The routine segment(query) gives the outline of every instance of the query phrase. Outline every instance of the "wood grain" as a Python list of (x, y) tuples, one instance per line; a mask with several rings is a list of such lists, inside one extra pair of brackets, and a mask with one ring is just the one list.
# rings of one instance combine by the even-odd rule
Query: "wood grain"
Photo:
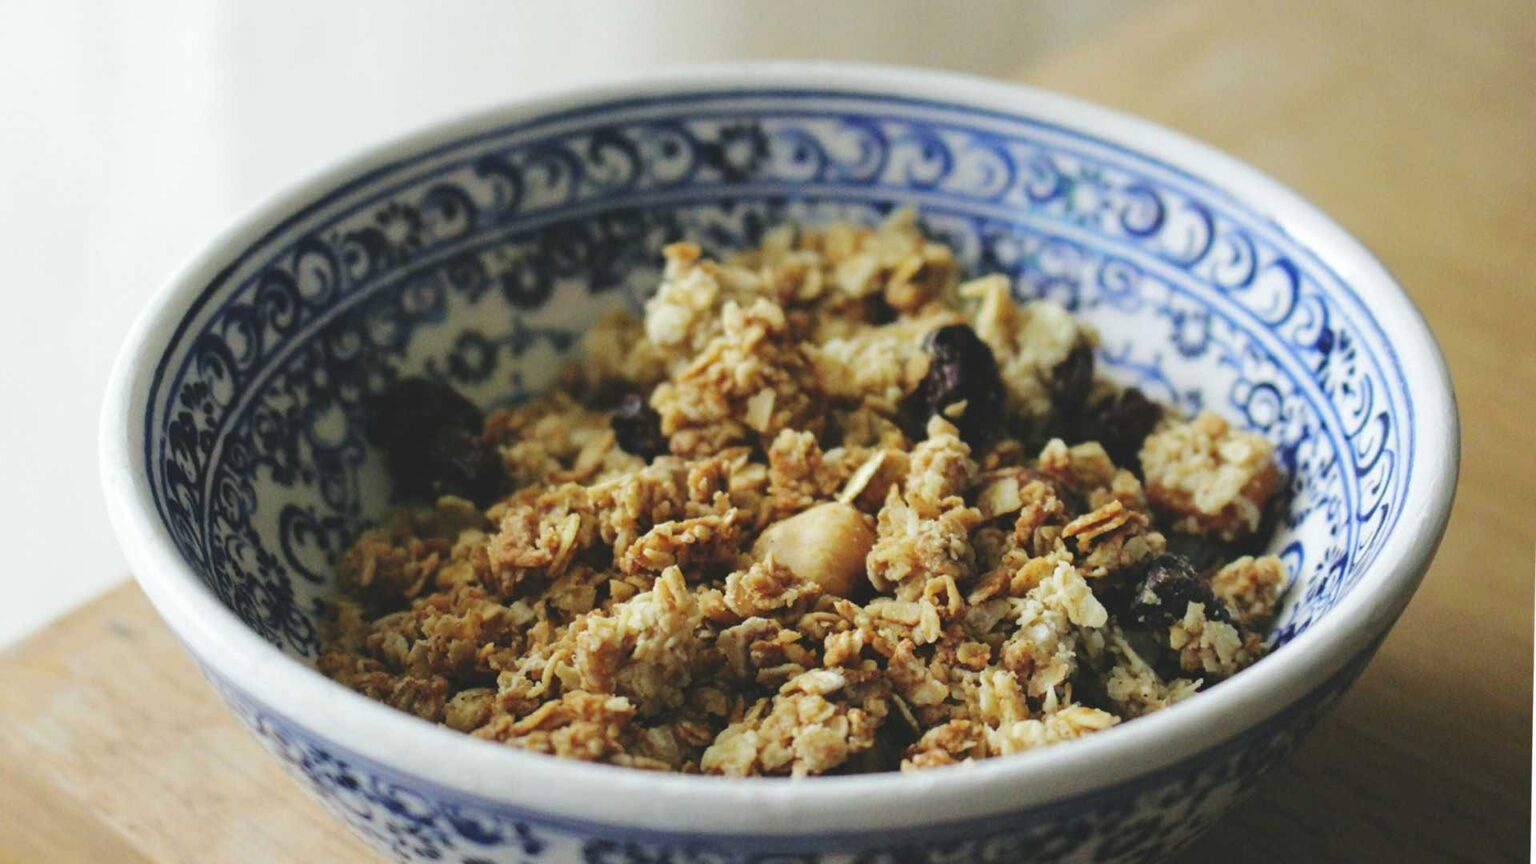
[(8, 767), (0, 796), (0, 861), (24, 864), (46, 861), (139, 862), (334, 862), (378, 860), (295, 785), (224, 707), (138, 589), (132, 584), (116, 588), (0, 657), (0, 763)]
[[(1314, 201), (1363, 239), (1403, 281), (1440, 338), (1455, 380), (1465, 435), (1460, 491), (1448, 534), (1429, 578), (1364, 677), (1295, 756), (1181, 860), (1192, 862), (1526, 861), (1530, 814), (1533, 522), (1523, 507), (1536, 501), (1536, 279), (1531, 272), (1536, 221), (1536, 5), (1514, 2), (1205, 3), (1169, 0), (1107, 25), (1102, 34), (1013, 77), (1132, 111), (1205, 139), (1259, 166)], [(0, 656), (0, 861), (225, 862), (371, 861), (375, 859), (298, 790), (223, 709), (136, 589), (124, 585)]]

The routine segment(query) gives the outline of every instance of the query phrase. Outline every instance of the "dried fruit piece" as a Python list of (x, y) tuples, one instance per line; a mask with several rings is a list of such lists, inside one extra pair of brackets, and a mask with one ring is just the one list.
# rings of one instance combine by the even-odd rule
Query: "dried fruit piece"
[(996, 360), (991, 350), (968, 325), (954, 324), (932, 330), (925, 339), (924, 346), (930, 357), (927, 372), (902, 405), (910, 437), (921, 440), (930, 417), (938, 413), (955, 424), (964, 440), (973, 445), (985, 443), (997, 433), (1003, 416), (1004, 390)]
[(1153, 627), (1166, 627), (1184, 617), (1189, 603), (1204, 604), (1207, 619), (1232, 624), (1231, 612), (1216, 597), (1206, 580), (1199, 575), (1187, 560), (1177, 555), (1165, 554), (1157, 557), (1148, 564), (1145, 575), (1130, 605), (1129, 616), (1134, 622)]
[(481, 438), (483, 415), (475, 405), (449, 386), (422, 378), (407, 378), (397, 381), (368, 404), (367, 436), (383, 452), (397, 498), (409, 500), (434, 500), (446, 494), (470, 499), (483, 507), (504, 493), (508, 480), (496, 449)]
[(493, 502), (506, 491), (507, 477), (496, 448), (483, 441), (478, 434), (458, 428), (444, 428), (431, 437), (420, 452), (403, 454), (395, 459), (394, 473), (397, 491), (402, 497), (435, 500), (445, 495), (453, 495), (468, 499), (483, 507)]
[(1162, 408), (1134, 387), (1103, 398), (1074, 414), (1070, 412), (1059, 418), (1058, 434), (1070, 445), (1095, 440), (1102, 445), (1115, 465), (1140, 473), (1139, 452), (1145, 440), (1162, 417)]
[(1094, 367), (1094, 357), (1091, 345), (1079, 344), (1070, 351), (1065, 358), (1052, 369), (1050, 386), (1053, 406), (1059, 412), (1074, 413), (1080, 410), (1087, 400), (1093, 383)]
[(475, 432), (481, 431), (483, 414), (473, 403), (449, 386), (422, 377), (406, 377), (398, 380), (370, 400), (367, 406), (366, 435), (371, 442), (387, 451), (408, 451), (422, 447), (440, 428), (458, 428)]
[(1237, 555), (1229, 545), (1209, 536), (1174, 531), (1166, 534), (1167, 551), (1188, 561), (1196, 572), (1203, 577), (1208, 577), (1225, 562), (1233, 558)]
[(668, 451), (668, 440), (662, 433), (659, 414), (637, 393), (625, 394), (610, 420), (610, 425), (615, 434), (616, 441), (623, 450), (648, 461)]

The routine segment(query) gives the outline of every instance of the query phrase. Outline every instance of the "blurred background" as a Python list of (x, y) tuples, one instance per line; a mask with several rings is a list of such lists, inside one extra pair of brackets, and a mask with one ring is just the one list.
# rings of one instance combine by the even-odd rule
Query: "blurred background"
[(0, 402), (8, 416), (0, 426), (0, 523), (8, 526), (8, 601), (0, 604), (1, 645), (127, 576), (98, 491), (95, 451), (97, 415), (109, 365), (133, 317), (153, 291), (215, 234), (266, 198), (342, 156), (422, 125), (539, 91), (667, 64), (754, 58), (814, 58), (903, 63), (1004, 76), (1049, 52), (1064, 50), (1134, 5), (1114, 0), (1038, 4), (991, 0), (939, 4), (909, 0), (718, 2), (714, 0), (609, 0), (605, 2), (462, 2), (451, 5), (393, 0), (358, 2), (154, 0), (132, 3), (0, 0), (0, 246), (5, 250), (8, 314), (0, 315)]

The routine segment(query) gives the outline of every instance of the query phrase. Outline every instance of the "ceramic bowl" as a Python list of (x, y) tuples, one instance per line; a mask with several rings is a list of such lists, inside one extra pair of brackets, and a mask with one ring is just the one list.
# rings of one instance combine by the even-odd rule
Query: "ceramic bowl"
[[(779, 64), (684, 70), (525, 102), (390, 143), (293, 188), (226, 233), (157, 295), (128, 339), (103, 410), (103, 478), (117, 532), (142, 586), (236, 715), (333, 815), (398, 860), (467, 862), (1136, 861), (1156, 859), (1198, 835), (1297, 742), (1364, 667), (1422, 578), (1446, 523), (1458, 462), (1458, 425), (1446, 370), (1429, 330), (1394, 280), (1354, 239), (1292, 192), (1217, 151), (1151, 124), (1047, 93), (963, 77), (883, 68)], [(954, 245), (968, 271), (1010, 273), (1019, 298), (1055, 297), (1101, 330), (1100, 368), (1188, 412), (1208, 406), (1275, 440), (1293, 499), (1273, 549), (1296, 575), (1272, 635), (1274, 654), (1228, 682), (1171, 709), (1072, 743), (976, 764), (915, 773), (784, 780), (663, 775), (555, 759), (472, 739), (369, 701), (313, 672), (320, 601), (332, 587), (331, 558), (386, 504), (387, 478), (360, 431), (359, 404), (395, 374), (424, 374), (447, 381), (487, 405), (544, 389), (602, 308), (639, 302), (657, 280), (660, 246), (682, 236), (719, 251), (745, 245), (778, 221), (873, 220), (899, 205), (916, 206), (927, 229)]]

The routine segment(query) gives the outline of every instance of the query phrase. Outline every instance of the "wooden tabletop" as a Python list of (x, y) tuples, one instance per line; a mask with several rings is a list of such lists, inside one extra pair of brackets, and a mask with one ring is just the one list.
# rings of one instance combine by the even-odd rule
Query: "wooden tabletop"
[[(1109, 24), (1099, 35), (1015, 73), (1014, 78), (1118, 107), (1178, 128), (1248, 160), (1320, 205), (1370, 246), (1400, 278), (1428, 318), (1448, 358), (1460, 403), (1464, 439), (1460, 489), (1448, 533), (1429, 577), (1365, 675), (1296, 755), (1181, 860), (1189, 862), (1526, 861), (1530, 828), (1533, 520), (1522, 508), (1536, 503), (1536, 189), (1536, 5), (1522, 0), (1207, 3), (1163, 0)], [(0, 862), (340, 862), (377, 860), (303, 796), (224, 710), (136, 589), (124, 585), (0, 656)]]

